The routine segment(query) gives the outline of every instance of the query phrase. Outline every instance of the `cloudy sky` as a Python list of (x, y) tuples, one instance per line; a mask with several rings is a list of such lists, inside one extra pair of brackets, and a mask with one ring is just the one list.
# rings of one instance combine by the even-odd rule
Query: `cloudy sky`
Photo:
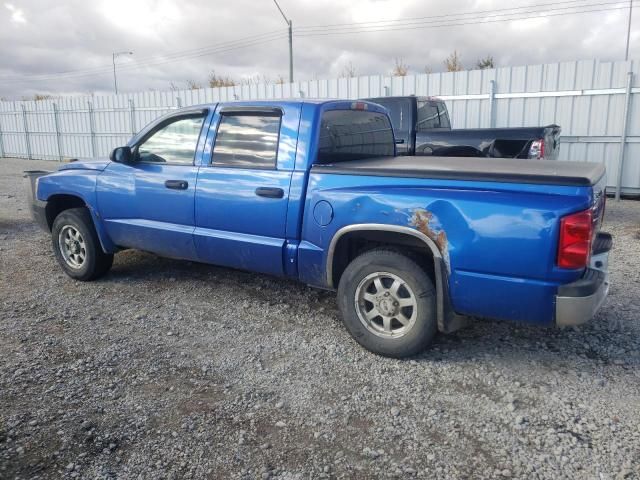
[[(275, 78), (288, 76), (288, 47), (285, 22), (272, 0), (57, 0), (0, 0), (0, 97), (12, 99), (42, 94), (101, 94), (113, 92), (112, 52), (134, 51), (116, 58), (120, 91), (165, 90), (172, 84), (183, 89), (189, 80), (204, 85), (210, 71), (239, 80), (257, 77)], [(580, 59), (623, 60), (629, 1), (599, 0), (556, 1), (546, 0), (440, 0), (279, 0), (283, 10), (294, 22), (294, 67), (297, 80), (340, 76), (349, 65), (359, 74), (390, 73), (396, 58), (402, 58), (412, 72), (441, 71), (447, 54), (457, 49), (465, 66), (472, 67), (480, 57), (492, 55), (497, 65), (518, 65)], [(631, 58), (640, 58), (640, 4), (638, 0), (631, 38)]]

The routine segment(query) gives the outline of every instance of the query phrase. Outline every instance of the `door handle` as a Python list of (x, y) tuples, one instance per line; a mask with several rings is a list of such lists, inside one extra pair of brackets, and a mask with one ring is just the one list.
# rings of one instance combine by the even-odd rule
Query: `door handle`
[(255, 191), (256, 195), (263, 197), (270, 198), (284, 198), (284, 190), (280, 188), (264, 187), (258, 187)]
[(188, 188), (188, 182), (183, 180), (169, 180), (165, 181), (165, 187), (170, 189), (185, 190)]

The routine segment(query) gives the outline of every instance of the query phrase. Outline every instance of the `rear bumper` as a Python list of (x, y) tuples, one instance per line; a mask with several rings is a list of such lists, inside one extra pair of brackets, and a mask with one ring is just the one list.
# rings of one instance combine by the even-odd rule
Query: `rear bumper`
[(592, 319), (604, 301), (609, 291), (608, 264), (608, 258), (612, 243), (611, 234), (600, 232), (596, 240), (590, 266), (581, 278), (575, 282), (559, 287), (556, 297), (556, 326), (573, 326), (582, 324)]

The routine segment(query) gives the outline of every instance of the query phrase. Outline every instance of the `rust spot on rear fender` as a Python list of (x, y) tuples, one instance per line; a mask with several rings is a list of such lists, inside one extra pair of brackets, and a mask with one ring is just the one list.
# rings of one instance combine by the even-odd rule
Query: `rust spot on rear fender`
[(433, 225), (434, 221), (434, 214), (426, 209), (415, 209), (409, 223), (409, 225), (414, 227), (434, 242), (437, 246), (441, 254), (449, 272), (450, 272), (450, 267), (448, 247), (448, 241), (446, 233), (442, 228)]

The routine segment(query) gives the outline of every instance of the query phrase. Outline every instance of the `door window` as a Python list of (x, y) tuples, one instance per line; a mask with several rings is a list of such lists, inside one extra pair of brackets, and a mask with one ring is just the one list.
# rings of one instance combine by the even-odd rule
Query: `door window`
[(198, 116), (182, 117), (163, 127), (155, 132), (138, 147), (138, 158), (140, 162), (151, 163), (161, 163), (193, 165), (195, 153), (200, 132), (204, 119), (203, 114)]
[(244, 168), (267, 169), (274, 169), (276, 165), (281, 116), (277, 114), (251, 113), (241, 114), (222, 114), (217, 133), (213, 153), (212, 162), (214, 166)]

